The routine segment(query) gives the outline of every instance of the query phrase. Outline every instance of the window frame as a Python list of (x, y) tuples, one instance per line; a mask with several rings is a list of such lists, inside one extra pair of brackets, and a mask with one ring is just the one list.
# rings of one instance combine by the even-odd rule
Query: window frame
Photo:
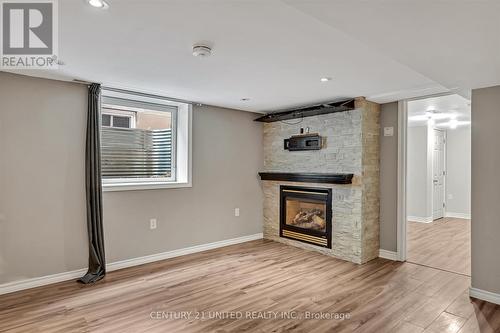
[[(147, 104), (163, 105), (167, 107), (176, 107), (176, 110), (160, 111), (156, 109), (148, 109), (154, 112), (170, 112), (172, 115), (172, 173), (171, 177), (159, 178), (114, 178), (102, 179), (102, 185), (103, 191), (143, 190), (173, 188), (192, 187), (192, 132), (192, 105), (173, 101), (157, 100), (152, 101), (151, 98), (138, 98), (132, 94), (130, 99), (144, 104), (144, 108), (138, 108), (127, 106), (101, 102), (101, 114), (109, 114), (107, 110), (114, 109), (118, 111), (141, 112), (148, 111)], [(182, 149), (187, 151), (183, 155), (182, 161), (178, 160), (179, 146), (181, 143)], [(182, 131), (179, 131), (179, 118), (182, 118)], [(180, 162), (185, 170), (179, 175), (180, 170), (179, 166)], [(182, 142), (179, 142), (180, 135), (182, 135)], [(182, 113), (181, 117), (178, 116)]]

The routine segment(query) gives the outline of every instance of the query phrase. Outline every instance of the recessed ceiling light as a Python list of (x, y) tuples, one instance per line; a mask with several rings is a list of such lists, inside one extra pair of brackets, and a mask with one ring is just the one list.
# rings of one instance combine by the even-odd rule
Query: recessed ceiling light
[(103, 0), (87, 0), (90, 5), (96, 8), (98, 8), (105, 9), (109, 7), (108, 3)]
[(332, 80), (332, 78), (330, 77), (323, 77), (319, 80), (322, 82), (327, 82)]
[(245, 102), (250, 100), (250, 98), (241, 98), (241, 101)]

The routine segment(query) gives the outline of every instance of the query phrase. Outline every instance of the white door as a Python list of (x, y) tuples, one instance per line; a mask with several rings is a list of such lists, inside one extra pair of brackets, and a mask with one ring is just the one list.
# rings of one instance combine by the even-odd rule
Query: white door
[(440, 130), (434, 130), (434, 138), (433, 161), (433, 220), (438, 219), (444, 217), (445, 209), (445, 140), (445, 132)]

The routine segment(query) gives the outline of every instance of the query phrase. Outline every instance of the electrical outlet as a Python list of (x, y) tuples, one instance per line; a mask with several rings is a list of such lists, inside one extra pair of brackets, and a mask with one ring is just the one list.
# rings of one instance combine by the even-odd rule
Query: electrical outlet
[(239, 217), (240, 215), (240, 209), (239, 208), (235, 208), (234, 211), (234, 213), (235, 217)]
[(150, 229), (156, 229), (157, 227), (157, 220), (155, 219), (150, 219)]

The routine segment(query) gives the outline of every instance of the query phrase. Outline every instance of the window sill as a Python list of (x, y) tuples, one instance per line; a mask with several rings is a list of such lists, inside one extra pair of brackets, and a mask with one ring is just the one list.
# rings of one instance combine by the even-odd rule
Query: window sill
[(192, 184), (189, 182), (180, 183), (182, 182), (162, 182), (154, 183), (111, 183), (103, 184), (102, 187), (103, 192), (125, 191), (136, 190), (149, 190), (162, 189), (185, 188), (192, 187)]

